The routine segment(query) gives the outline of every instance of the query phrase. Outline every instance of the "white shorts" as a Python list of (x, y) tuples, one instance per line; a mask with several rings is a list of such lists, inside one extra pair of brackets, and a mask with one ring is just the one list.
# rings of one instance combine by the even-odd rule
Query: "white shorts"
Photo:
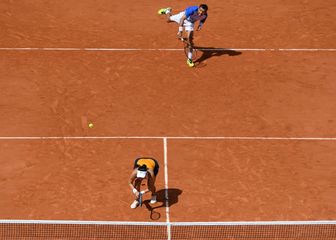
[[(191, 22), (185, 19), (183, 25), (183, 27), (186, 29), (184, 30), (188, 32), (190, 31), (194, 31), (194, 23)], [(177, 14), (171, 16), (170, 19), (172, 21), (174, 21), (179, 24), (181, 19), (185, 13), (184, 11), (182, 12), (181, 12)]]

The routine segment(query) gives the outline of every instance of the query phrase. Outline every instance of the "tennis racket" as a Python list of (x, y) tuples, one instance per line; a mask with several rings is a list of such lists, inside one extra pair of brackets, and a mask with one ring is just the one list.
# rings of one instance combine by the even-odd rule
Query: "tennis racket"
[(181, 42), (182, 41), (184, 45), (184, 52), (186, 57), (188, 58), (188, 54), (191, 50), (192, 54), (192, 59), (193, 61), (196, 60), (197, 56), (197, 50), (196, 48), (189, 45), (188, 41), (184, 38), (180, 38)]
[(143, 199), (143, 195), (142, 197), (143, 193), (139, 192), (138, 200), (140, 208), (141, 206), (142, 208)]

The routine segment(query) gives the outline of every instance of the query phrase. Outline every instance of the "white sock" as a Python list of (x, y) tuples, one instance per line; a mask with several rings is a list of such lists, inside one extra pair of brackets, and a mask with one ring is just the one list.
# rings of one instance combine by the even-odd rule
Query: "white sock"
[(192, 52), (190, 50), (188, 53), (188, 59), (192, 59)]

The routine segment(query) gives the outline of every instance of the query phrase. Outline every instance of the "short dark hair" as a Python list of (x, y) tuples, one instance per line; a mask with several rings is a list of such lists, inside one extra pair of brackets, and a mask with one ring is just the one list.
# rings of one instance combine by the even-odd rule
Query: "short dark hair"
[(147, 166), (144, 164), (138, 167), (139, 172), (140, 171), (147, 171)]
[(199, 8), (201, 8), (205, 11), (208, 11), (208, 6), (205, 4), (200, 4)]

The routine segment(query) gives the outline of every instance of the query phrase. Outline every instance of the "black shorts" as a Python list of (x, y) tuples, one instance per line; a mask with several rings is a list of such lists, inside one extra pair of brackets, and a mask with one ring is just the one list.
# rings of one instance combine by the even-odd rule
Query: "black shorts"
[(140, 159), (150, 159), (154, 161), (155, 163), (154, 169), (153, 172), (154, 172), (154, 176), (158, 176), (157, 175), (159, 171), (159, 165), (157, 161), (157, 160), (154, 159), (149, 157), (148, 158), (146, 157), (142, 157), (137, 159), (134, 161), (134, 169), (139, 167), (139, 165), (137, 164)]

